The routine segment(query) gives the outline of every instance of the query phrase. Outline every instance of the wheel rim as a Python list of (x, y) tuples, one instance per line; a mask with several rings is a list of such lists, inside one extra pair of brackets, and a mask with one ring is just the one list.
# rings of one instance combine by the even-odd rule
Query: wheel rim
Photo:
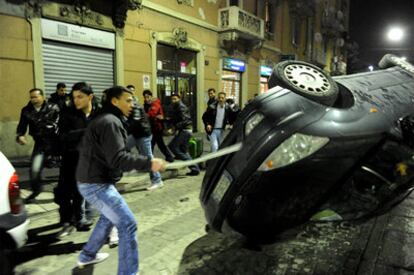
[(323, 73), (312, 67), (306, 65), (298, 64), (291, 64), (285, 67), (284, 72), (285, 76), (290, 83), (299, 89), (309, 94), (318, 95), (320, 96), (328, 94), (331, 88), (331, 85), (328, 79)]

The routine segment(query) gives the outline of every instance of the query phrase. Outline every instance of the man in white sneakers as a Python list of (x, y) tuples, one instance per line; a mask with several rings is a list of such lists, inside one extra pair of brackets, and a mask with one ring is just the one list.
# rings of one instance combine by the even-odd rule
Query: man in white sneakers
[(99, 249), (104, 245), (113, 226), (117, 228), (119, 237), (118, 258), (118, 274), (135, 274), (139, 271), (137, 233), (137, 226), (134, 215), (123, 198), (114, 186), (116, 182), (120, 180), (123, 171), (129, 171), (133, 169), (145, 171), (159, 171), (165, 169), (166, 161), (156, 158), (151, 159), (140, 155), (135, 156), (126, 151), (126, 143), (127, 133), (123, 124), (124, 118), (129, 116), (132, 110), (133, 104), (132, 92), (124, 87), (116, 86), (105, 91), (106, 99), (103, 105), (102, 114), (98, 116), (88, 125), (83, 138), (76, 175), (79, 190), (82, 195), (101, 215), (88, 241), (81, 251), (78, 260), (79, 267), (100, 262), (108, 257), (108, 253), (98, 253)]

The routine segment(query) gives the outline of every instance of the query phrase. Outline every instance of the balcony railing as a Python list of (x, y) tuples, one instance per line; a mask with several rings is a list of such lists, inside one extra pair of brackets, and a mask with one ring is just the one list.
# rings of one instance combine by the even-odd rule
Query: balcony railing
[(246, 38), (258, 39), (263, 40), (264, 38), (264, 20), (261, 19), (241, 9), (236, 6), (231, 6), (219, 10), (219, 16), (218, 21), (220, 32), (235, 31), (239, 32), (240, 35)]

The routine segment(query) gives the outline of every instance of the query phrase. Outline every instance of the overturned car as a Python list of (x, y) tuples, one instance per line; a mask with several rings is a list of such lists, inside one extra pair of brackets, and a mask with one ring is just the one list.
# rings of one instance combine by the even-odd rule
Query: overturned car
[(200, 199), (210, 228), (219, 232), (240, 234), (256, 242), (266, 243), (274, 241), (277, 233), (304, 222), (329, 202), (364, 201), (354, 208), (338, 207), (339, 211), (346, 208), (347, 213), (339, 213), (348, 218), (359, 218), (378, 212), (399, 201), (412, 190), (414, 174), (414, 142), (413, 135), (414, 121), (411, 117), (414, 113), (414, 66), (393, 55), (386, 55), (380, 62), (381, 70), (332, 78), (317, 67), (304, 62), (286, 61), (276, 65), (269, 80), (271, 90), (252, 101), (240, 114), (232, 129), (220, 146), (225, 147), (242, 141), (243, 146), (240, 151), (209, 161), (201, 190)]

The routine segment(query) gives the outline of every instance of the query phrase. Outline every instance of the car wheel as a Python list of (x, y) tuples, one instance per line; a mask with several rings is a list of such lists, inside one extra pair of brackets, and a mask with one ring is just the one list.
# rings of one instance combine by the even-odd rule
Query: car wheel
[(383, 56), (383, 57), (378, 64), (378, 65), (381, 69), (385, 69), (391, 67), (396, 66), (400, 67), (406, 71), (412, 73), (414, 73), (414, 66), (410, 63), (403, 59), (395, 55), (391, 54), (387, 54)]
[(269, 79), (269, 89), (275, 86), (279, 86), (290, 90), (307, 98), (328, 106), (332, 106), (337, 98), (339, 89), (335, 81), (327, 74), (319, 68), (309, 63), (297, 61), (286, 61), (278, 63), (274, 68), (273, 72)]

